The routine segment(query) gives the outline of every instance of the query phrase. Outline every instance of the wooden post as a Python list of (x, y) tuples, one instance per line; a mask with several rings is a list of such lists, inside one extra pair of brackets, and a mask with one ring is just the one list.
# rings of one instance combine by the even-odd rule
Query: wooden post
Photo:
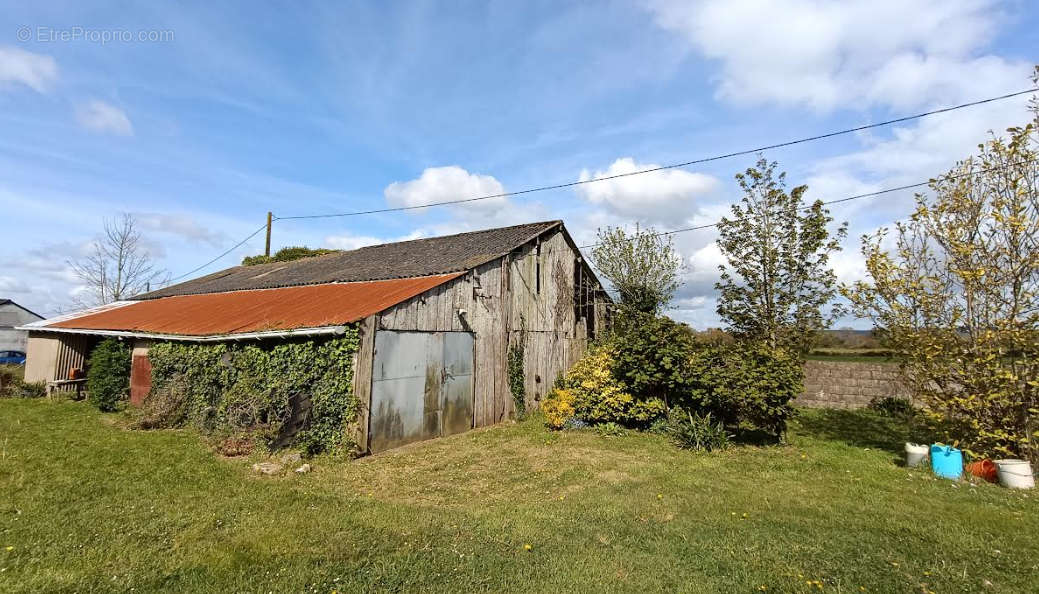
[(266, 257), (270, 257), (271, 234), (272, 230), (272, 212), (268, 210), (267, 216), (266, 231), (265, 254)]
[(356, 439), (359, 455), (369, 453), (370, 413), (373, 366), (375, 353), (374, 348), (375, 335), (378, 330), (379, 322), (379, 314), (374, 314), (362, 320), (358, 325), (360, 345), (355, 357), (355, 364), (353, 380), (354, 394), (358, 405), (356, 428)]

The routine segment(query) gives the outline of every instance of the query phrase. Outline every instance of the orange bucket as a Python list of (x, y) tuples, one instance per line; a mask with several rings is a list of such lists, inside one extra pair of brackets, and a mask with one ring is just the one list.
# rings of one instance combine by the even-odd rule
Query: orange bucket
[(994, 483), (998, 481), (998, 470), (995, 464), (989, 459), (984, 459), (979, 461), (973, 462), (966, 465), (967, 472), (974, 476), (976, 476), (990, 482)]

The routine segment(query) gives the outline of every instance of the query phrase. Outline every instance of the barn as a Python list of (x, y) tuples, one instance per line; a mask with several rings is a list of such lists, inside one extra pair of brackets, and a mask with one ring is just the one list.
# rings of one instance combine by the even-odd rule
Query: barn
[(133, 346), (131, 402), (140, 402), (150, 390), (149, 347), (159, 341), (256, 341), (262, 345), (341, 333), (347, 324), (357, 324), (361, 344), (354, 358), (354, 394), (360, 407), (356, 440), (367, 452), (377, 452), (414, 441), (451, 434), (500, 422), (515, 412), (508, 371), (509, 350), (522, 353), (525, 399), (534, 407), (559, 375), (578, 359), (607, 322), (610, 299), (561, 221), (550, 221), (372, 246), (291, 261), (234, 267), (122, 301), (24, 326), (29, 332), (26, 381), (65, 380), (73, 368), (83, 369), (92, 345), (105, 336), (116, 336)]

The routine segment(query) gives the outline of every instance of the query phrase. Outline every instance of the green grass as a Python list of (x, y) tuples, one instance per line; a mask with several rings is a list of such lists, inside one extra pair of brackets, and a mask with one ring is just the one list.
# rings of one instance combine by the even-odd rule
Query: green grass
[(643, 591), (786, 592), (829, 591), (957, 591), (1022, 592), (1039, 590), (1039, 504), (1035, 495), (984, 484), (952, 483), (896, 464), (905, 429), (891, 420), (861, 412), (807, 411), (792, 428), (789, 445), (739, 448), (709, 455), (678, 451), (658, 435), (602, 437), (593, 431), (550, 433), (533, 420), (415, 445), (353, 462), (317, 459), (313, 473), (270, 478), (253, 475), (246, 459), (219, 459), (195, 434), (185, 431), (127, 431), (110, 415), (101, 415), (82, 403), (0, 399), (0, 592), (178, 591), (245, 592), (464, 591)]

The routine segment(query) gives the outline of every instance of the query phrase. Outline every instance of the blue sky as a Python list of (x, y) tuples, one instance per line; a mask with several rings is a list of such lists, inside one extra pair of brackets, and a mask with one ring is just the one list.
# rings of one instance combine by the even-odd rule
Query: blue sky
[[(83, 252), (106, 218), (124, 210), (138, 215), (153, 254), (175, 277), (204, 263), (261, 225), (268, 210), (286, 216), (412, 205), (564, 182), (733, 151), (1029, 88), (1030, 65), (1039, 61), (1039, 12), (1031, 3), (975, 0), (818, 2), (809, 0), (689, 2), (298, 3), (10, 3), (0, 14), (0, 223), (6, 254), (0, 273), (0, 294), (47, 315), (69, 307), (82, 289), (65, 263)], [(690, 168), (457, 207), (318, 221), (277, 221), (273, 244), (351, 248), (368, 243), (561, 217), (581, 243), (592, 239), (598, 226), (648, 224), (663, 230), (714, 221), (738, 196), (732, 176), (755, 161), (747, 156)], [(946, 170), (986, 138), (986, 131), (1025, 122), (1025, 97), (883, 129), (771, 152), (795, 183), (808, 183), (810, 196), (829, 199), (927, 179)], [(709, 230), (674, 237), (687, 266), (674, 316), (700, 327), (716, 325), (713, 288), (719, 257)], [(909, 212), (909, 192), (834, 208), (834, 216), (851, 222), (851, 238), (834, 265), (844, 281), (861, 277), (857, 237)], [(199, 274), (232, 265), (263, 248), (262, 235)]]

